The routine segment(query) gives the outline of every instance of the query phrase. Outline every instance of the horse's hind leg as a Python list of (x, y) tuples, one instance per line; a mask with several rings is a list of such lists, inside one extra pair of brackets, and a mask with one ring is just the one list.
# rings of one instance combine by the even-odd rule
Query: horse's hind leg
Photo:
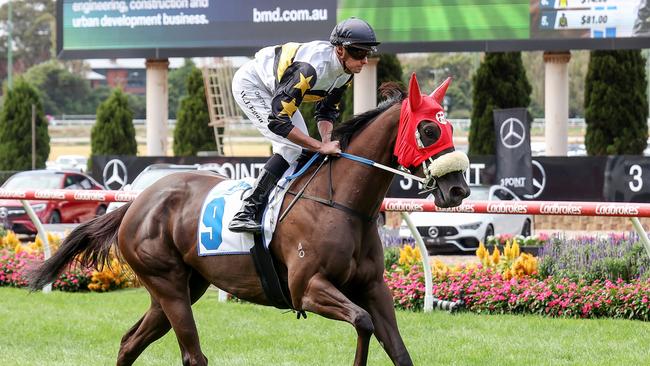
[[(117, 363), (118, 366), (127, 365), (131, 365), (144, 350), (147, 346), (167, 333), (171, 327), (171, 325), (160, 304), (156, 298), (152, 294), (151, 301), (151, 306), (141, 319), (123, 336), (120, 347)], [(205, 292), (209, 285), (209, 283), (195, 271), (190, 280), (190, 288), (191, 304), (195, 303)], [(185, 358), (186, 351), (180, 343), (183, 353), (183, 357)]]
[(171, 326), (159, 303), (152, 297), (151, 306), (140, 320), (123, 336), (116, 365), (120, 366), (131, 365), (150, 343), (158, 339), (168, 332)]
[(369, 342), (374, 329), (370, 315), (363, 309), (351, 301), (331, 283), (320, 274), (316, 274), (310, 279), (302, 298), (302, 310), (310, 311), (331, 319), (345, 321), (353, 325), (357, 332), (358, 337), (354, 365), (359, 366), (366, 365), (367, 361), (369, 346)]

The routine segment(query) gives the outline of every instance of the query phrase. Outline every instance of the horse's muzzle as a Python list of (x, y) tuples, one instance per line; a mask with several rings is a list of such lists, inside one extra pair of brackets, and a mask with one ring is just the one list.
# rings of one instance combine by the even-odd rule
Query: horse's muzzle
[(459, 171), (455, 171), (438, 178), (438, 189), (433, 192), (433, 194), (436, 206), (443, 208), (455, 207), (460, 205), (465, 198), (468, 197), (471, 191), (465, 180), (463, 172)]

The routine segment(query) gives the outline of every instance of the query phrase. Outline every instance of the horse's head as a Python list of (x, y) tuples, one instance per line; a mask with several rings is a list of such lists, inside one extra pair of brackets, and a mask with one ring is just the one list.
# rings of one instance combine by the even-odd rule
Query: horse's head
[(408, 96), (402, 103), (398, 134), (394, 152), (399, 164), (408, 169), (415, 168), (425, 177), (425, 191), (433, 191), (436, 205), (440, 207), (452, 207), (457, 206), (468, 196), (470, 191), (463, 174), (470, 164), (466, 154), (455, 150), (453, 142), (453, 128), (450, 122), (446, 119), (444, 111), (441, 105), (448, 86), (451, 81), (450, 77), (446, 80), (430, 95), (422, 95), (414, 72), (410, 79)]

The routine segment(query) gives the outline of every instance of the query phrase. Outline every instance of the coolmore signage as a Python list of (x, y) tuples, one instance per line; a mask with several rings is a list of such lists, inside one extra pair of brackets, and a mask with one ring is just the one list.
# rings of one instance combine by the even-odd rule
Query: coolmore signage
[(496, 179), (497, 183), (510, 189), (519, 196), (532, 193), (532, 164), (530, 142), (530, 127), (528, 113), (525, 108), (512, 108), (510, 109), (499, 109), (493, 111), (494, 117), (496, 156)]

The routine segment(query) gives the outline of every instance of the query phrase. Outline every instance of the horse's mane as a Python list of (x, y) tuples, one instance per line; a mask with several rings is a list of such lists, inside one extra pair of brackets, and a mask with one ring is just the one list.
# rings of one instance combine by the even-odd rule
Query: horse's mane
[(400, 102), (406, 98), (407, 94), (401, 84), (397, 82), (387, 82), (382, 84), (379, 88), (380, 95), (385, 98), (376, 109), (371, 110), (355, 116), (337, 126), (333, 131), (333, 140), (339, 140), (342, 151), (346, 149), (352, 136), (357, 132), (361, 130), (372, 122), (382, 113), (394, 105)]

